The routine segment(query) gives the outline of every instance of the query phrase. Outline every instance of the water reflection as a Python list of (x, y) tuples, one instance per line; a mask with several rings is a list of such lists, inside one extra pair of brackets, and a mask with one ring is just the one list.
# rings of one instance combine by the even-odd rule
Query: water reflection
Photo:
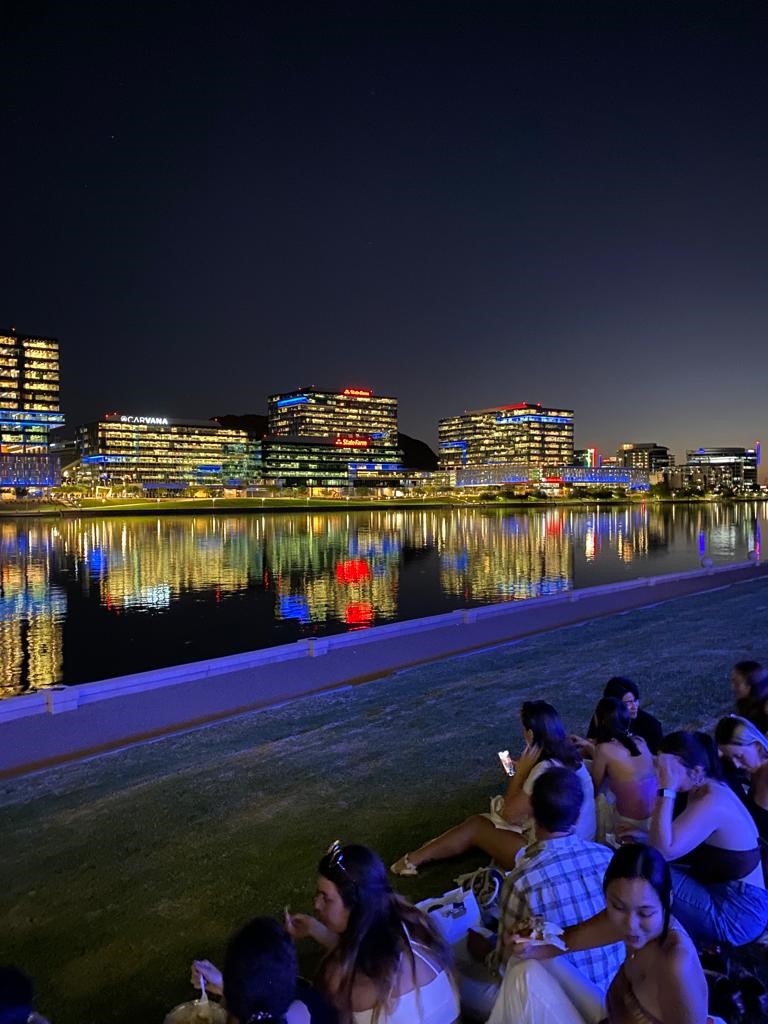
[(291, 641), (307, 635), (365, 628), (373, 624), (436, 613), (471, 604), (527, 599), (622, 578), (694, 568), (704, 554), (716, 563), (745, 559), (748, 550), (758, 550), (766, 506), (757, 503), (728, 506), (635, 506), (598, 509), (539, 508), (512, 513), (493, 509), (399, 510), (364, 513), (233, 515), (119, 519), (5, 520), (0, 525), (0, 695), (57, 681), (76, 682)]

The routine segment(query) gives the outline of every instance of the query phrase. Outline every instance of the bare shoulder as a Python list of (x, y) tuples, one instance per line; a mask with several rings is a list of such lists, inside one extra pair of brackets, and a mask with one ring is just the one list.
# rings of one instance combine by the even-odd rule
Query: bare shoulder
[(659, 947), (658, 966), (659, 976), (668, 979), (683, 976), (688, 978), (691, 967), (694, 963), (698, 967), (700, 963), (698, 954), (692, 941), (687, 934), (676, 928), (671, 928), (663, 944)]

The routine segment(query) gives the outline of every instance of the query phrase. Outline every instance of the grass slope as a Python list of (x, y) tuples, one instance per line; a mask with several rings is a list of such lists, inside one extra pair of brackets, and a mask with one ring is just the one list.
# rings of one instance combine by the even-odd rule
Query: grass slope
[[(388, 861), (472, 811), (484, 809), (500, 782), (496, 750), (520, 747), (518, 712), (523, 699), (534, 696), (552, 700), (572, 728), (582, 730), (605, 680), (614, 673), (637, 678), (647, 703), (668, 727), (708, 720), (728, 704), (727, 668), (741, 657), (767, 658), (768, 584), (757, 582), (557, 631), (509, 645), (412, 669), (362, 686), (315, 697), (83, 763), (0, 784), (0, 815), (4, 880), (0, 900), (0, 960), (21, 963), (38, 979), (42, 1008), (59, 1024), (129, 1024), (158, 1021), (174, 1003), (190, 996), (187, 967), (193, 955), (219, 958), (228, 933), (250, 915), (309, 907), (315, 863), (331, 839), (363, 841), (378, 849)], [(479, 856), (425, 870), (418, 879), (401, 880), (400, 890), (413, 899), (443, 891), (459, 868), (482, 862)]]

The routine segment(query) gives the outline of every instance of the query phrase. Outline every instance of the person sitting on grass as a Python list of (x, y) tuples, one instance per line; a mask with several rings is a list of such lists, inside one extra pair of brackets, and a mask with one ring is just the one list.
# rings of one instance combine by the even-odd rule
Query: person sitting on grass
[(450, 951), (426, 915), (394, 892), (389, 884), (386, 867), (372, 850), (360, 845), (341, 846), (337, 840), (319, 863), (315, 907), (318, 916), (286, 913), (286, 925), (293, 938), (310, 937), (326, 949), (318, 983), (337, 1008), (341, 1024), (454, 1024), (459, 1018), (458, 996), (452, 978)]
[[(768, 902), (755, 823), (741, 800), (720, 778), (717, 751), (711, 738), (702, 734), (679, 731), (665, 737), (657, 763), (659, 789), (649, 831), (650, 841), (668, 860), (685, 862), (673, 864), (671, 870), (675, 901), (675, 915), (697, 944), (728, 944), (737, 946), (752, 942), (768, 928)], [(687, 807), (675, 818), (674, 807), (678, 793), (687, 794)]]
[(757, 827), (763, 849), (768, 851), (768, 738), (751, 722), (739, 716), (732, 715), (719, 721), (715, 731), (715, 739), (722, 757), (732, 764), (734, 768), (745, 774), (749, 781), (748, 793), (743, 794), (744, 801)]
[(11, 965), (0, 965), (0, 1024), (47, 1024), (44, 1018), (38, 1015), (33, 1009), (34, 997), (34, 990), (32, 980), (18, 968)]
[(516, 773), (509, 779), (503, 799), (499, 801), (499, 808), (490, 813), (474, 815), (412, 852), (407, 853), (391, 866), (391, 871), (398, 875), (415, 875), (423, 863), (458, 856), (474, 848), (480, 849), (504, 869), (512, 869), (516, 856), (533, 838), (534, 824), (531, 814), (530, 796), (536, 779), (551, 767), (558, 766), (573, 770), (579, 779), (584, 797), (575, 831), (580, 837), (590, 840), (594, 838), (596, 827), (594, 792), (590, 776), (573, 742), (568, 738), (555, 708), (543, 700), (523, 703), (521, 718), (525, 746), (516, 764)]
[[(638, 686), (631, 680), (624, 677), (611, 677), (604, 689), (603, 698), (613, 698), (623, 702), (630, 716), (629, 730), (632, 735), (644, 739), (651, 753), (655, 755), (658, 751), (663, 735), (663, 730), (660, 721), (640, 707), (640, 695)], [(594, 740), (596, 735), (596, 719), (593, 714), (587, 732), (587, 740)]]
[(508, 970), (488, 1024), (528, 1024), (533, 1020), (551, 1019), (559, 1024), (596, 1024), (597, 1016), (582, 1014), (547, 967), (553, 958), (618, 942), (623, 942), (626, 958), (607, 991), (605, 1024), (705, 1024), (712, 1021), (707, 1012), (708, 993), (706, 981), (694, 943), (673, 919), (672, 879), (669, 867), (659, 851), (644, 844), (627, 844), (615, 852), (603, 879), (607, 907), (593, 918), (564, 931), (565, 951), (549, 945), (532, 943), (527, 937), (509, 933), (503, 937), (512, 954), (523, 962)]
[(203, 978), (208, 993), (223, 993), (228, 1014), (228, 1024), (251, 1024), (256, 1021), (266, 1024), (336, 1024), (336, 1013), (310, 986), (298, 979), (298, 963), (294, 943), (282, 925), (272, 917), (257, 917), (250, 921), (230, 939), (225, 953), (223, 974), (208, 960), (193, 961), (191, 983), (199, 989)]
[[(471, 931), (464, 945), (458, 944), (454, 949), (458, 969), (460, 997), (464, 1013), (485, 1021), (493, 1007), (507, 958), (502, 939), (504, 933), (522, 933), (537, 919), (566, 928), (581, 922), (605, 909), (603, 880), (612, 852), (605, 846), (579, 838), (574, 832), (582, 800), (581, 786), (574, 773), (568, 769), (555, 767), (542, 774), (532, 787), (531, 802), (535, 826), (535, 840), (521, 852), (513, 869), (506, 877), (499, 899), (500, 919), (499, 933), (495, 940)], [(558, 963), (559, 974), (567, 990), (574, 992), (597, 1012), (601, 1012), (606, 992), (623, 959), (623, 947), (616, 943), (595, 949), (570, 953)]]
[(730, 677), (732, 690), (735, 698), (737, 713), (752, 722), (762, 734), (768, 733), (768, 669), (756, 661), (746, 660), (736, 663), (732, 668)]
[(612, 820), (610, 829), (619, 841), (632, 837), (640, 839), (647, 835), (650, 817), (656, 801), (657, 783), (653, 758), (644, 739), (630, 733), (630, 717), (628, 709), (621, 701), (609, 697), (599, 701), (595, 714), (596, 727), (591, 774), (596, 793), (606, 784), (615, 801), (612, 807)]

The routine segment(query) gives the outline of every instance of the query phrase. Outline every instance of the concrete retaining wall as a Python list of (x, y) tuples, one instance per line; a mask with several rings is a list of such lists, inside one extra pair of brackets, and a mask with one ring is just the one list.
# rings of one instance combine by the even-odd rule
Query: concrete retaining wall
[(327, 637), (307, 639), (278, 647), (75, 686), (51, 686), (37, 692), (0, 700), (0, 777), (18, 774), (189, 728), (326, 689), (369, 680), (409, 666), (500, 643), (566, 625), (701, 592), (768, 577), (768, 564), (749, 563), (638, 579), (529, 600), (474, 608)]

